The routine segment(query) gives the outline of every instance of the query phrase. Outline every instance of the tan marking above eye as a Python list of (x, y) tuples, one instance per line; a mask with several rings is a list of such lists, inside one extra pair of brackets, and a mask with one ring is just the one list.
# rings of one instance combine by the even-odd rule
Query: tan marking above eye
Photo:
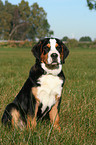
[(56, 43), (55, 47), (58, 47), (58, 44)]
[(50, 44), (48, 42), (47, 47), (51, 48), (50, 47)]

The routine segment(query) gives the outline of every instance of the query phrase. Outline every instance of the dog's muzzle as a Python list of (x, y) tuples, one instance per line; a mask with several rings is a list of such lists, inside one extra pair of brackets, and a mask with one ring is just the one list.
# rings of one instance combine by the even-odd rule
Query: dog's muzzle
[(52, 53), (52, 55), (51, 53), (52, 63), (57, 63), (58, 62), (57, 57), (58, 59), (58, 54), (56, 53)]

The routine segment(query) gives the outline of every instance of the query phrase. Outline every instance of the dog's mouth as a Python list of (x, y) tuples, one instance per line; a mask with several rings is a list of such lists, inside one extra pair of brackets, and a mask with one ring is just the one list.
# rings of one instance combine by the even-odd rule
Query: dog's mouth
[(45, 66), (49, 69), (53, 70), (54, 69), (58, 69), (59, 67), (59, 63), (55, 62), (50, 63), (52, 64), (45, 64)]

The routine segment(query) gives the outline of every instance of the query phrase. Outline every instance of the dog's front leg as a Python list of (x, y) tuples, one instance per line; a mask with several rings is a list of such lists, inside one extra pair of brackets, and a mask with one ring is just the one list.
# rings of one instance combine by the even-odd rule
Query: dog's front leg
[(31, 128), (32, 129), (36, 127), (37, 123), (36, 121), (37, 115), (39, 104), (39, 102), (37, 100), (36, 102), (34, 116), (35, 117), (33, 117), (29, 115), (27, 117), (27, 128)]
[(36, 100), (35, 109), (34, 113), (34, 117), (33, 117), (29, 115), (27, 117), (27, 128), (31, 128), (31, 129), (36, 127), (37, 123), (36, 121), (38, 109), (40, 102), (37, 97), (37, 88), (35, 87), (32, 88), (32, 93), (34, 96)]
[(53, 127), (60, 131), (61, 129), (61, 127), (59, 125), (59, 116), (58, 109), (59, 99), (54, 106), (52, 108), (49, 113), (50, 120), (53, 125)]

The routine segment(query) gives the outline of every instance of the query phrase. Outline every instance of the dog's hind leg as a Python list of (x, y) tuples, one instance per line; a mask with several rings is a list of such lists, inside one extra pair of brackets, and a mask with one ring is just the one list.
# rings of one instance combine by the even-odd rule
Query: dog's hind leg
[(9, 103), (5, 109), (4, 113), (1, 120), (2, 122), (6, 127), (7, 124), (10, 128), (10, 126), (15, 127), (19, 126), (18, 127), (24, 126), (22, 125), (23, 123), (22, 124), (23, 121), (21, 120), (21, 116), (18, 108), (16, 104), (12, 103), (10, 103), (10, 105)]

